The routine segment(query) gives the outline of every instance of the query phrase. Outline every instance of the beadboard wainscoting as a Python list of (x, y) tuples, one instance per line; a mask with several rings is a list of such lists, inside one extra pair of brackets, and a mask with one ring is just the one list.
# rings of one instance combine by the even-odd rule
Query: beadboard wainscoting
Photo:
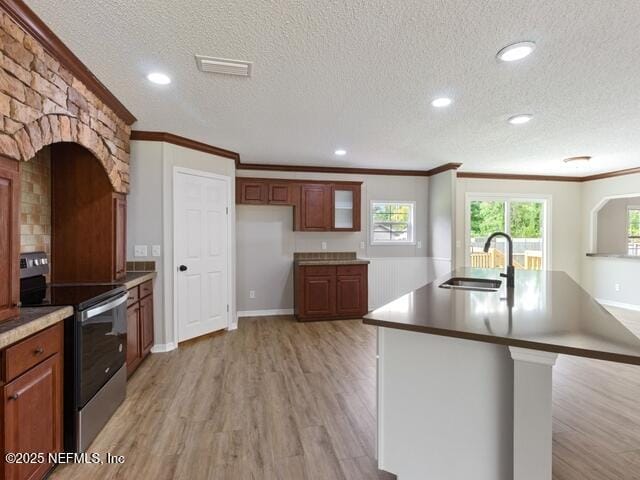
[(384, 257), (380, 258), (371, 258), (369, 268), (369, 309), (373, 310), (427, 283), (438, 276), (450, 271), (451, 261), (447, 259), (439, 259), (428, 257)]

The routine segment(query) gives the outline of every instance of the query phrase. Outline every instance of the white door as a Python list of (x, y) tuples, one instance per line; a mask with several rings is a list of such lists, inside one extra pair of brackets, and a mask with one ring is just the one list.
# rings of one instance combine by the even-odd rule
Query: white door
[(177, 311), (178, 341), (182, 341), (225, 328), (228, 324), (229, 266), (228, 179), (223, 177), (200, 176), (196, 173), (176, 171), (174, 186), (175, 203), (174, 218), (175, 265), (177, 278)]

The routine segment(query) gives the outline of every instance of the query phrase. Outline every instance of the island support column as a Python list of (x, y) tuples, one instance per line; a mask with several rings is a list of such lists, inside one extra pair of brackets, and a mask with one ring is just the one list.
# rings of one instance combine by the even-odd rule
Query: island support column
[(558, 354), (515, 347), (509, 347), (514, 364), (514, 433), (513, 437), (514, 457), (514, 480), (552, 480), (552, 370)]

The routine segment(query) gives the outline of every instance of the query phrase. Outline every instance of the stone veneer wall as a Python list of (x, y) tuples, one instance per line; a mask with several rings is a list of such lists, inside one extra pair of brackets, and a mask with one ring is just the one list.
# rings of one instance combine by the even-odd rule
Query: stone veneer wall
[(4, 11), (0, 11), (0, 154), (19, 160), (28, 161), (46, 145), (57, 142), (74, 142), (80, 144), (92, 152), (102, 164), (115, 190), (127, 194), (129, 185), (129, 151), (130, 127), (90, 91), (63, 66), (44, 50), (40, 43), (22, 29)]
[(43, 251), (50, 255), (51, 235), (51, 176), (50, 149), (46, 147), (37, 153), (33, 159), (23, 164), (21, 170), (21, 177), (20, 240), (20, 252), (26, 252)]

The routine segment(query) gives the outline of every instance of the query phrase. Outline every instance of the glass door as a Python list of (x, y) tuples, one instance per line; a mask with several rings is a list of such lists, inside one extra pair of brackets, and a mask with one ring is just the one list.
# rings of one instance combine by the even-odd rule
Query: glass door
[(506, 265), (507, 257), (506, 239), (500, 237), (494, 240), (488, 252), (484, 252), (484, 245), (489, 235), (497, 231), (501, 231), (511, 235), (513, 242), (514, 265), (516, 269), (542, 270), (546, 268), (546, 241), (545, 237), (546, 227), (546, 200), (512, 197), (501, 197), (479, 196), (469, 198), (467, 213), (467, 265), (478, 268), (502, 268)]

